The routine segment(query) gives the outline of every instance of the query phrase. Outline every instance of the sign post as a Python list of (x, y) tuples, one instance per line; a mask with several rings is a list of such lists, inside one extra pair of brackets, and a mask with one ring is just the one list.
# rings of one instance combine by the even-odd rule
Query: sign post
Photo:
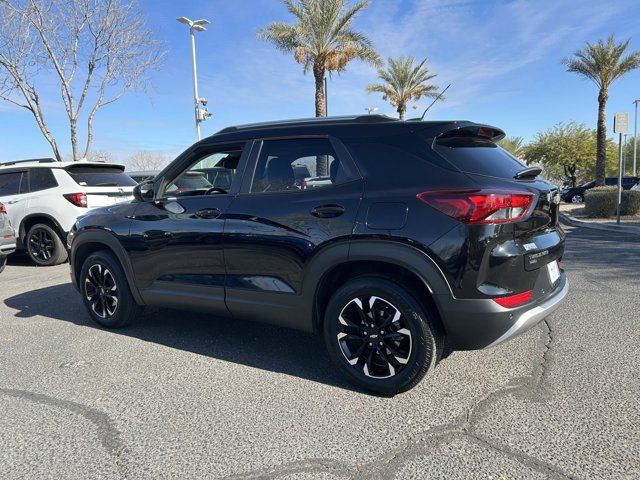
[(614, 133), (619, 134), (619, 153), (618, 166), (619, 170), (618, 174), (617, 193), (617, 199), (616, 220), (617, 224), (620, 224), (621, 203), (622, 181), (623, 172), (622, 163), (622, 135), (628, 133), (629, 116), (627, 112), (617, 112), (614, 117)]

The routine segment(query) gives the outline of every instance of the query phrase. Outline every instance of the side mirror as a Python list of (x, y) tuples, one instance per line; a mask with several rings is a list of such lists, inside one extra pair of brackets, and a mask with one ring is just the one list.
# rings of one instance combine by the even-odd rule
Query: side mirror
[(153, 180), (147, 180), (135, 186), (133, 192), (134, 198), (139, 201), (146, 202), (152, 201), (154, 196), (154, 184)]

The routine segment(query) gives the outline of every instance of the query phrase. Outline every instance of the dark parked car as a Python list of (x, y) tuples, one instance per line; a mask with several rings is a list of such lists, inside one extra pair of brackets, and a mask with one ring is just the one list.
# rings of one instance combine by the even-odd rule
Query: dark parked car
[[(563, 188), (561, 192), (560, 192), (562, 200), (568, 203), (584, 203), (584, 194), (589, 189), (595, 187), (595, 180), (594, 180), (575, 187)], [(625, 190), (629, 190), (640, 181), (640, 177), (633, 177), (623, 177), (622, 182), (622, 188)], [(618, 182), (618, 177), (607, 177), (605, 180), (605, 185), (610, 186), (617, 186)]]
[[(332, 362), (353, 383), (388, 396), (414, 387), (449, 349), (478, 349), (496, 345), (536, 325), (558, 306), (568, 291), (568, 282), (559, 262), (563, 255), (565, 235), (558, 223), (557, 187), (537, 177), (541, 170), (525, 166), (494, 143), (505, 135), (497, 128), (464, 121), (420, 122), (374, 116), (318, 119), (229, 127), (189, 148), (151, 182), (136, 186), (137, 201), (96, 211), (79, 219), (69, 236), (71, 275), (91, 317), (105, 327), (122, 327), (134, 320), (144, 305), (197, 309), (212, 315), (230, 315), (323, 334)], [(206, 158), (234, 154), (238, 164), (226, 166), (236, 172), (229, 191), (196, 187), (175, 192), (167, 190)], [(327, 157), (331, 182), (307, 190), (295, 185), (294, 164), (301, 159)]]

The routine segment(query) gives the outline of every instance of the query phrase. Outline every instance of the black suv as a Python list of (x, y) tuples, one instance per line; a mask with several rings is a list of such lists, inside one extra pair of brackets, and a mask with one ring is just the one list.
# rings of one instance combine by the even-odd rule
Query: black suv
[[(106, 327), (123, 327), (136, 317), (143, 305), (196, 309), (212, 314), (266, 322), (323, 334), (330, 356), (338, 369), (353, 383), (388, 396), (414, 387), (447, 349), (482, 349), (502, 342), (538, 323), (558, 306), (569, 290), (566, 276), (559, 266), (566, 238), (558, 223), (557, 187), (537, 177), (541, 170), (526, 167), (494, 143), (505, 135), (496, 128), (464, 121), (399, 121), (381, 115), (277, 122), (227, 128), (189, 148), (153, 180), (136, 186), (134, 202), (96, 210), (78, 220), (69, 237), (71, 275), (93, 320)], [(206, 166), (222, 164), (233, 177), (230, 188), (174, 189), (181, 177)], [(296, 185), (294, 168), (303, 166), (328, 180), (303, 189)]]
[[(583, 203), (585, 192), (595, 186), (595, 180), (573, 187), (568, 187), (561, 190), (560, 194), (562, 200), (568, 203)], [(629, 190), (640, 181), (640, 177), (623, 177), (621, 186), (625, 190)], [(605, 180), (605, 186), (617, 186), (618, 182), (618, 177), (607, 177)]]

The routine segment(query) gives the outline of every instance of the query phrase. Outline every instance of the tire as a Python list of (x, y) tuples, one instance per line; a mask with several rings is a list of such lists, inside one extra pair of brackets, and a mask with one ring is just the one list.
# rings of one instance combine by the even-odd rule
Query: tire
[(583, 203), (584, 200), (583, 195), (579, 194), (573, 194), (570, 199), (570, 203), (576, 204)]
[(142, 311), (142, 307), (136, 303), (131, 293), (129, 285), (124, 272), (119, 262), (113, 254), (107, 251), (102, 250), (91, 254), (85, 261), (82, 267), (79, 279), (79, 286), (83, 301), (88, 312), (92, 319), (101, 326), (108, 328), (120, 328), (130, 324)]
[(0, 272), (1, 274), (4, 270), (6, 266), (7, 261), (7, 257), (6, 256), (2, 256), (1, 258), (0, 256)]
[[(367, 390), (387, 396), (391, 396), (412, 389), (439, 360), (444, 346), (444, 337), (433, 312), (410, 294), (409, 290), (382, 278), (368, 276), (354, 279), (341, 286), (330, 299), (324, 318), (324, 337), (329, 356), (340, 372), (352, 383)], [(373, 322), (366, 325), (371, 319), (371, 305), (378, 313)]]
[(67, 251), (63, 241), (55, 230), (51, 226), (44, 224), (36, 224), (31, 227), (27, 233), (25, 240), (26, 249), (30, 258), (36, 265), (43, 266), (52, 266), (64, 263), (68, 257)]

